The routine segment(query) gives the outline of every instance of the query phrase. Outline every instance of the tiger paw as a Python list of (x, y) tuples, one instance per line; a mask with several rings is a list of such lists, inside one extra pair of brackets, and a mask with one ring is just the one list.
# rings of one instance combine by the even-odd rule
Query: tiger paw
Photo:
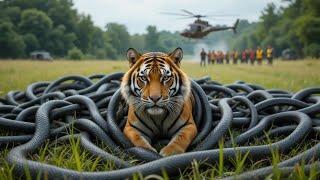
[(186, 151), (177, 145), (168, 145), (166, 146), (162, 149), (161, 150), (159, 154), (163, 156), (164, 157), (172, 155), (184, 153)]

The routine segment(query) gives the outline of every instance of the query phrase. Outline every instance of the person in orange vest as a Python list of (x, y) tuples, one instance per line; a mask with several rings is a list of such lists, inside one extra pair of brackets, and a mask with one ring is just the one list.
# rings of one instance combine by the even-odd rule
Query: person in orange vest
[(270, 65), (274, 64), (273, 63), (273, 47), (272, 49), (271, 45), (269, 45), (266, 51), (267, 51), (266, 54), (269, 66)]
[(256, 57), (258, 65), (261, 65), (262, 64), (263, 56), (263, 51), (259, 45), (256, 51)]
[(215, 55), (216, 57), (215, 52), (216, 51), (212, 50), (210, 58), (211, 59), (211, 63), (214, 64), (215, 64), (215, 60), (216, 59)]

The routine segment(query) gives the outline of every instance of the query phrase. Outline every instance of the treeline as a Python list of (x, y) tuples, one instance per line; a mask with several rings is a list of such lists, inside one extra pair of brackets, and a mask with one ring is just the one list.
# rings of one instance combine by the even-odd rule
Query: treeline
[(240, 49), (253, 48), (259, 46), (265, 47), (268, 45), (272, 45), (275, 49), (276, 55), (280, 55), (282, 50), (289, 48), (295, 52), (297, 56), (302, 58), (306, 56), (319, 58), (320, 54), (320, 0), (282, 0), (288, 3), (289, 6), (278, 8), (273, 4), (269, 4), (263, 11), (259, 22), (253, 24), (235, 38), (233, 40), (230, 44), (232, 48)]
[(125, 25), (114, 23), (107, 24), (103, 30), (95, 25), (89, 15), (81, 14), (74, 8), (72, 0), (4, 0), (0, 2), (0, 58), (25, 58), (29, 57), (30, 52), (37, 50), (48, 50), (54, 57), (63, 58), (69, 56), (77, 58), (82, 57), (90, 59), (115, 59), (122, 58), (127, 48), (134, 47), (142, 51), (156, 50), (163, 51), (168, 51), (177, 46), (182, 46), (188, 52), (192, 52), (192, 44), (178, 35), (178, 33), (173, 33), (164, 31), (158, 32), (155, 26), (151, 26), (147, 27), (147, 34), (138, 35), (140, 34), (130, 35)]
[[(114, 23), (109, 23), (103, 28), (95, 26), (90, 16), (85, 14), (80, 14), (73, 6), (72, 0), (2, 0), (0, 3), (0, 58), (28, 58), (31, 51), (38, 50), (45, 50), (49, 52), (56, 58), (65, 58), (67, 57), (75, 59), (83, 58), (90, 59), (123, 59), (126, 49), (130, 47), (133, 47), (143, 52), (148, 51), (161, 51), (168, 52), (177, 47), (182, 47), (185, 53), (191, 55), (199, 53), (195, 51), (197, 44), (206, 44), (209, 48), (214, 47), (218, 50), (230, 50), (235, 49), (241, 51), (248, 48), (256, 48), (258, 45), (265, 49), (268, 44), (274, 47), (276, 56), (280, 55), (282, 50), (290, 48), (300, 57), (307, 56), (318, 57), (320, 50), (320, 0), (282, 0), (287, 2), (289, 6), (277, 8), (274, 4), (269, 4), (263, 11), (258, 22), (249, 23), (247, 20), (241, 20), (237, 29), (238, 33), (234, 35), (231, 31), (224, 31), (212, 33), (202, 40), (191, 40), (180, 36), (178, 32), (158, 31), (155, 26), (148, 26), (145, 34), (136, 34), (130, 35), (125, 25)], [(219, 49), (219, 42), (224, 42), (228, 49)]]

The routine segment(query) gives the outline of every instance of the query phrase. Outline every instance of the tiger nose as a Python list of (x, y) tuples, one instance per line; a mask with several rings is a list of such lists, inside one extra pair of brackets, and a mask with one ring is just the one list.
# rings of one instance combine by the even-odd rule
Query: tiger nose
[(161, 99), (162, 96), (160, 95), (151, 95), (153, 96), (149, 96), (149, 97), (152, 101), (156, 103), (157, 102)]

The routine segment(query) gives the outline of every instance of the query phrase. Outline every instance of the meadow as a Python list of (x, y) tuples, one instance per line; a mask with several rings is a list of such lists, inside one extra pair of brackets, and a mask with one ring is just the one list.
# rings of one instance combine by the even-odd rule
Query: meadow
[[(242, 65), (243, 64), (235, 65), (209, 65), (202, 69), (197, 62), (187, 60), (182, 63), (182, 68), (191, 78), (199, 78), (205, 76), (209, 76), (213, 79), (223, 84), (231, 83), (237, 80), (241, 80), (252, 83), (256, 83), (271, 89), (284, 89), (295, 92), (303, 88), (320, 85), (320, 61), (314, 60), (308, 60), (289, 62), (291, 61), (276, 61), (273, 66), (264, 65), (260, 66)], [(4, 95), (11, 90), (23, 90), (31, 83), (39, 81), (49, 81), (65, 75), (75, 74), (88, 75), (99, 73), (106, 74), (114, 72), (124, 72), (128, 70), (128, 65), (126, 61), (70, 61), (60, 60), (49, 62), (37, 61), (15, 60), (13, 61), (5, 60), (0, 62), (0, 96)]]
[[(209, 65), (205, 67), (200, 67), (198, 62), (189, 61), (185, 61), (181, 64), (183, 69), (191, 78), (198, 78), (209, 75), (212, 79), (224, 84), (232, 83), (237, 80), (242, 80), (247, 82), (259, 84), (264, 87), (270, 89), (283, 89), (295, 92), (308, 87), (320, 86), (320, 61), (314, 60), (305, 60), (292, 62), (279, 60), (275, 62), (273, 66), (269, 66), (265, 64), (261, 66), (253, 66), (244, 64), (232, 65)], [(72, 61), (60, 60), (49, 62), (22, 60), (16, 60), (12, 61), (4, 60), (0, 62), (0, 98), (11, 90), (24, 90), (30, 84), (37, 81), (49, 81), (54, 80), (61, 76), (73, 74), (87, 75), (98, 74), (106, 74), (114, 72), (124, 72), (129, 69), (126, 61)], [(73, 169), (80, 171), (92, 171), (111, 170), (116, 168), (112, 162), (106, 163), (100, 159), (92, 156), (90, 153), (80, 147), (79, 140), (74, 140), (70, 140), (70, 144), (51, 144), (47, 143), (36, 153), (29, 155), (30, 159), (57, 165), (63, 167)], [(199, 168), (201, 162), (194, 162), (188, 171), (183, 172), (175, 179), (200, 179), (207, 178), (214, 179), (218, 177), (240, 173), (246, 170), (254, 169), (271, 164), (275, 164), (289, 157), (280, 155), (275, 152), (272, 157), (267, 158), (258, 162), (252, 162), (246, 159), (246, 156), (239, 156), (234, 161), (234, 167), (224, 166), (223, 161), (215, 165), (205, 165), (210, 168)], [(0, 150), (0, 179), (31, 179), (28, 173), (22, 177), (16, 177), (12, 171), (12, 167), (6, 163), (5, 157), (9, 149)], [(296, 171), (291, 177), (294, 179), (317, 179), (317, 172), (315, 169), (312, 174), (308, 176), (301, 171), (300, 166), (298, 166)], [(315, 144), (315, 142), (301, 144), (290, 152), (291, 157)], [(276, 167), (272, 179), (279, 179)], [(162, 179), (169, 179), (165, 173), (160, 177), (156, 177)], [(264, 144), (269, 142), (256, 141), (254, 144)], [(137, 175), (132, 179), (143, 179), (143, 177)], [(101, 145), (104, 149), (108, 151), (108, 147)], [(0, 131), (2, 135), (8, 133)], [(136, 163), (132, 158), (131, 162)], [(221, 142), (220, 147), (224, 145)]]

